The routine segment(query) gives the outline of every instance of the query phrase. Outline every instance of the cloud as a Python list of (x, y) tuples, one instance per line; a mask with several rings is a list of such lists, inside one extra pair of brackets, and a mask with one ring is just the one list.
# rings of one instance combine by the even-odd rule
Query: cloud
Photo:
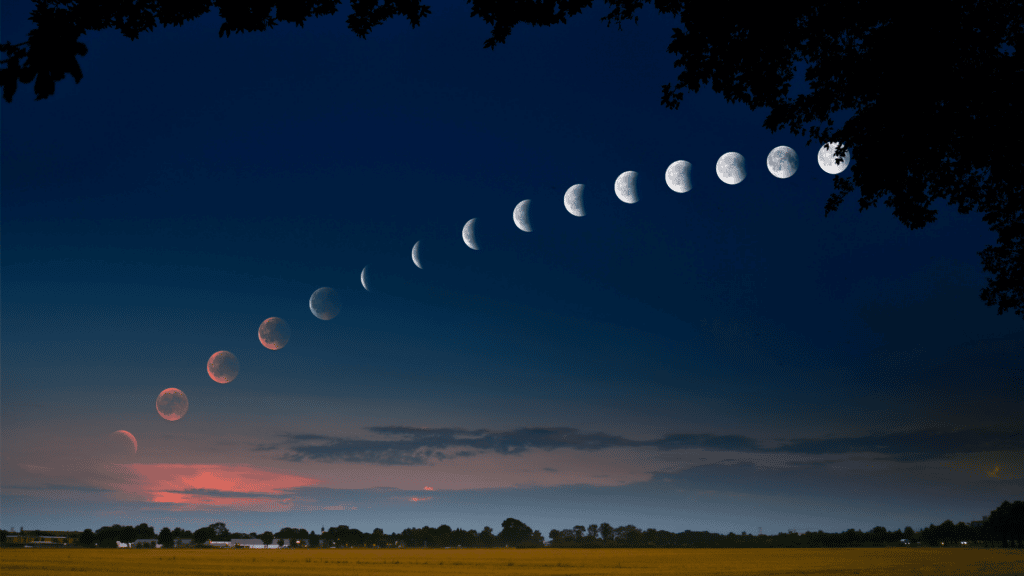
[(767, 454), (817, 455), (854, 453), (872, 453), (886, 455), (890, 460), (910, 462), (937, 459), (956, 453), (973, 453), (997, 450), (1024, 451), (1024, 433), (984, 428), (964, 429), (938, 428), (835, 438), (803, 438), (782, 440), (780, 445), (769, 447), (752, 438), (739, 435), (689, 434), (668, 434), (656, 439), (638, 440), (597, 432), (583, 432), (577, 429), (564, 427), (524, 428), (507, 431), (469, 430), (454, 428), (420, 428), (400, 426), (381, 426), (366, 428), (379, 439), (360, 439), (307, 434), (283, 434), (281, 444), (273, 448), (283, 450), (282, 459), (292, 461), (336, 461), (394, 466), (420, 466), (448, 460), (489, 454), (506, 456), (523, 454), (532, 450), (567, 450), (595, 452), (617, 448), (650, 448), (663, 452), (696, 449), (704, 451)]

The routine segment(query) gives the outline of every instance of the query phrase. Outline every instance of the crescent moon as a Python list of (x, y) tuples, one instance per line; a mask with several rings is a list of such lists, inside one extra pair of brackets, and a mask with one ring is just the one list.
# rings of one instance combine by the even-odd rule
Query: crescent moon
[(475, 238), (475, 230), (476, 218), (471, 218), (464, 226), (462, 233), (463, 239), (467, 246), (474, 250), (479, 250), (479, 247)]
[(412, 259), (414, 263), (418, 268), (423, 269), (420, 258), (420, 241), (417, 241), (414, 245), (412, 249)]
[(564, 196), (564, 205), (568, 212), (574, 216), (581, 217), (585, 216), (585, 212), (583, 200), (583, 194), (585, 186), (582, 184), (575, 184), (568, 189)]
[(799, 163), (797, 153), (791, 148), (787, 146), (778, 146), (771, 151), (767, 158), (767, 165), (768, 169), (773, 176), (782, 179), (788, 178), (794, 175), (798, 168)]
[(531, 224), (529, 218), (529, 211), (531, 200), (527, 199), (518, 203), (514, 210), (513, 217), (515, 225), (524, 232), (531, 232), (532, 230)]
[(363, 268), (360, 276), (360, 280), (362, 285), (366, 291), (370, 291), (368, 275), (368, 265)]
[(683, 160), (678, 160), (669, 165), (666, 171), (665, 176), (666, 183), (670, 189), (678, 193), (685, 193), (692, 189), (690, 174), (692, 166), (690, 162)]
[(626, 171), (619, 175), (616, 180), (614, 186), (615, 193), (618, 198), (624, 202), (631, 204), (635, 203), (639, 200), (637, 188), (638, 173), (634, 171)]
[(309, 307), (312, 314), (319, 319), (324, 320), (332, 320), (340, 311), (340, 300), (336, 291), (330, 287), (322, 287), (313, 292), (309, 301)]
[(716, 172), (719, 178), (725, 183), (732, 185), (738, 184), (744, 180), (746, 175), (745, 164), (745, 160), (742, 155), (736, 152), (728, 152), (720, 157), (716, 164)]
[(286, 321), (278, 317), (269, 317), (260, 324), (258, 331), (258, 336), (260, 341), (263, 346), (271, 350), (280, 350), (285, 346), (290, 338), (290, 327)]
[(835, 153), (839, 144), (838, 142), (832, 142), (822, 146), (819, 150), (817, 157), (818, 164), (822, 170), (830, 174), (838, 174), (844, 171), (849, 164), (850, 157), (850, 153), (847, 148), (840, 164), (836, 164), (835, 160), (837, 156)]
[(110, 438), (127, 448), (130, 443), (132, 454), (136, 454), (138, 449), (138, 444), (134, 435), (126, 430), (119, 430), (110, 434)]

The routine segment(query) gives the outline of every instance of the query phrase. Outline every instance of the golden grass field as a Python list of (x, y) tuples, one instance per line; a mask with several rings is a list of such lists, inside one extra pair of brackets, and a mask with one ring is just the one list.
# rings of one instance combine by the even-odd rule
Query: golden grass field
[(387, 575), (529, 575), (533, 576), (604, 575), (828, 575), (903, 576), (961, 575), (1018, 576), (1024, 573), (1024, 551), (1009, 549), (877, 548), (819, 549), (597, 549), (461, 549), (450, 550), (396, 549), (261, 550), (33, 549), (7, 548), (0, 550), (0, 572), (5, 576), (38, 576), (56, 574), (158, 576), (162, 575), (259, 576), (324, 575), (380, 576)]

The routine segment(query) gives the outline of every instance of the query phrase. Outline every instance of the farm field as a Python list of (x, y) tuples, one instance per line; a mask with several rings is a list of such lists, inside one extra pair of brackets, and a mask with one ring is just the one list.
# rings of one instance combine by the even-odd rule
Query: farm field
[(579, 576), (644, 575), (766, 575), (890, 576), (977, 575), (1004, 576), (1024, 574), (1024, 551), (1008, 549), (864, 548), (832, 549), (627, 549), (607, 550), (553, 549), (461, 549), (449, 550), (399, 549), (374, 550), (352, 549), (307, 550), (170, 550), (122, 549), (108, 550), (7, 548), (0, 550), (0, 572), (5, 576), (39, 576), (55, 574), (96, 575), (202, 575), (233, 576), (350, 575), (355, 576), (482, 575)]

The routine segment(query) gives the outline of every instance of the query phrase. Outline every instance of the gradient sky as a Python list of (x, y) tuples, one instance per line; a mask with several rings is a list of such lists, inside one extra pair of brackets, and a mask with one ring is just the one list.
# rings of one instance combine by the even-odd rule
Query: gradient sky
[[(464, 5), (439, 3), (415, 30), (405, 19), (388, 21), (361, 40), (345, 26), (345, 14), (219, 39), (217, 14), (128, 40), (113, 30), (87, 33), (82, 83), (65, 79), (49, 99), (34, 102), (30, 84), (2, 105), (2, 526), (64, 530), (128, 523), (193, 529), (223, 520), (235, 532), (346, 525), (363, 530), (445, 525), (479, 530), (512, 516), (543, 532), (591, 523), (718, 532), (898, 528), (976, 519), (1024, 492), (1020, 408), (1024, 403), (1024, 325), (1019, 315), (998, 313), (978, 298), (985, 279), (977, 252), (996, 239), (980, 218), (941, 205), (936, 223), (910, 231), (883, 206), (858, 213), (855, 195), (826, 219), (823, 205), (834, 187), (805, 138), (762, 128), (768, 110), (730, 104), (707, 87), (673, 111), (660, 105), (661, 85), (674, 80), (670, 19), (647, 7), (619, 30), (602, 23), (604, 4), (553, 28), (519, 26), (493, 51), (481, 48), (491, 29)], [(18, 43), (29, 30), (30, 1), (4, 3), (1, 34)], [(796, 149), (801, 165), (792, 179), (776, 179), (765, 169), (768, 151), (782, 144)], [(206, 374), (206, 360), (219, 349), (234, 352), (242, 368), (235, 381), (219, 385)], [(170, 386), (186, 392), (191, 406), (182, 420), (167, 422), (155, 410), (156, 396)], [(277, 352), (261, 347), (256, 330), (271, 315), (288, 321), (292, 339)], [(310, 314), (309, 296), (322, 285), (340, 292), (342, 313), (326, 322)], [(748, 175), (738, 186), (720, 182), (713, 167), (730, 150), (745, 155)], [(665, 186), (665, 168), (681, 158), (693, 164), (693, 190), (680, 195)], [(614, 178), (627, 169), (639, 172), (639, 203), (623, 204), (613, 193)], [(137, 436), (138, 454), (128, 460), (113, 455), (108, 435), (121, 428)], [(587, 216), (574, 218), (561, 204), (564, 192), (584, 183)], [(512, 208), (531, 198), (533, 233), (514, 227)], [(462, 224), (476, 216), (479, 252), (462, 243)], [(422, 240), (423, 270), (409, 258), (414, 242)], [(359, 272), (369, 264), (373, 291), (362, 289)]]

